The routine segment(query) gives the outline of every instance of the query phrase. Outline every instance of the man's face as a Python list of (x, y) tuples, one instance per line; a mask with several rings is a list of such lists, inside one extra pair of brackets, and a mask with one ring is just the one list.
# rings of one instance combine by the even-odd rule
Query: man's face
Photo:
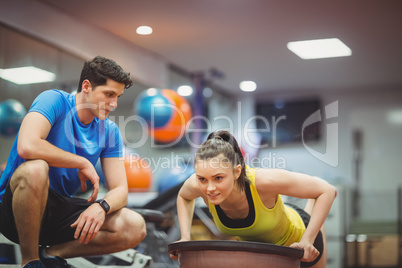
[(102, 120), (106, 119), (111, 111), (115, 110), (117, 107), (117, 102), (119, 97), (124, 94), (125, 85), (110, 79), (108, 79), (105, 85), (97, 86), (90, 91), (88, 95), (88, 102), (93, 105), (94, 109), (91, 109), (93, 115)]

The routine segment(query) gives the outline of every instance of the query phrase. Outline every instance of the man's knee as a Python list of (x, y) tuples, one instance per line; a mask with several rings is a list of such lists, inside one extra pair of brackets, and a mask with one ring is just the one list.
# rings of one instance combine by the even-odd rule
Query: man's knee
[(49, 167), (46, 161), (42, 160), (30, 160), (21, 164), (15, 171), (11, 178), (10, 183), (11, 188), (12, 192), (18, 187), (27, 187), (38, 190), (42, 190), (49, 187), (49, 182), (48, 177)]
[(124, 221), (125, 225), (122, 229), (126, 231), (124, 235), (127, 240), (126, 239), (127, 244), (126, 247), (128, 248), (132, 248), (136, 246), (145, 238), (147, 233), (146, 230), (146, 224), (144, 218), (139, 214), (138, 213), (126, 208), (123, 208), (122, 211), (124, 215), (125, 220)]
[(132, 230), (132, 241), (135, 245), (136, 246), (138, 244), (145, 238), (146, 234), (146, 224), (144, 218), (139, 214), (138, 213), (128, 209), (127, 209), (130, 213), (130, 224), (133, 229), (129, 229), (127, 230)]

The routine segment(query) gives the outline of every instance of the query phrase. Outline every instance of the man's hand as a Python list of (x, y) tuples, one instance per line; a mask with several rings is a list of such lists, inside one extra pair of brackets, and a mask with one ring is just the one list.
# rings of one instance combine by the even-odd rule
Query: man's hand
[(301, 260), (301, 261), (306, 262), (311, 262), (315, 260), (319, 255), (319, 251), (310, 243), (300, 241), (299, 243), (293, 243), (290, 247), (302, 249), (304, 249), (304, 254), (302, 259)]
[(88, 199), (88, 203), (91, 203), (96, 201), (99, 190), (99, 177), (93, 165), (88, 161), (88, 164), (83, 168), (78, 170), (78, 174), (81, 184), (81, 192), (85, 192), (87, 188), (86, 183), (88, 180), (92, 183), (93, 187), (93, 191), (91, 195)]
[(105, 212), (102, 208), (98, 203), (94, 203), (78, 216), (80, 217), (69, 227), (76, 228), (74, 236), (75, 239), (79, 239), (79, 242), (86, 244), (91, 240), (95, 238), (103, 224), (106, 216)]

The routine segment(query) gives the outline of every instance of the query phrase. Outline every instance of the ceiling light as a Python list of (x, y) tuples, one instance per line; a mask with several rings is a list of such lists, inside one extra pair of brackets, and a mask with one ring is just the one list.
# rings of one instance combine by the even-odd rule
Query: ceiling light
[(147, 26), (139, 26), (136, 31), (137, 34), (142, 35), (148, 35), (152, 33), (153, 31), (153, 29), (151, 27)]
[(177, 91), (179, 95), (184, 96), (191, 96), (193, 92), (193, 88), (191, 86), (185, 85), (181, 85), (183, 86), (178, 87)]
[(276, 109), (283, 109), (285, 105), (285, 102), (283, 100), (279, 99), (274, 101), (274, 105)]
[(150, 96), (154, 96), (158, 93), (156, 88), (150, 88), (148, 89), (147, 90), (147, 95)]
[(211, 88), (207, 87), (203, 89), (202, 93), (205, 98), (208, 98), (212, 96), (213, 94), (213, 92)]
[(252, 92), (256, 90), (257, 86), (255, 82), (253, 81), (242, 81), (239, 85), (240, 89), (245, 92)]
[(351, 56), (352, 52), (350, 48), (345, 45), (342, 41), (337, 38), (331, 38), (329, 39), (325, 39), (313, 40), (290, 42), (287, 44), (287, 48), (298, 56), (303, 59), (312, 59), (327, 58), (338, 57)]
[(3, 79), (19, 85), (26, 84), (41, 83), (54, 81), (56, 77), (54, 73), (38, 68), (31, 66), (27, 66), (29, 67), (24, 67), (4, 69), (0, 69), (0, 77)]
[(402, 110), (400, 109), (396, 110), (392, 110), (387, 113), (387, 121), (392, 124), (397, 125), (401, 125), (402, 123)]

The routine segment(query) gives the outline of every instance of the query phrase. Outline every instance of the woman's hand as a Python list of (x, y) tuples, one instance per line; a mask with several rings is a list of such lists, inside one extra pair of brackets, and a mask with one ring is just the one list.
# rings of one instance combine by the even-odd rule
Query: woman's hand
[[(177, 252), (173, 251), (175, 252), (173, 252), (169, 254), (170, 256), (173, 260), (177, 260), (178, 258)], [(187, 239), (181, 239), (177, 241), (174, 243), (181, 242), (190, 241)]]
[(302, 249), (304, 250), (304, 254), (302, 259), (301, 260), (301, 261), (306, 262), (311, 262), (315, 260), (319, 255), (319, 251), (313, 246), (313, 244), (306, 242), (301, 241), (297, 243), (294, 243), (289, 247)]

